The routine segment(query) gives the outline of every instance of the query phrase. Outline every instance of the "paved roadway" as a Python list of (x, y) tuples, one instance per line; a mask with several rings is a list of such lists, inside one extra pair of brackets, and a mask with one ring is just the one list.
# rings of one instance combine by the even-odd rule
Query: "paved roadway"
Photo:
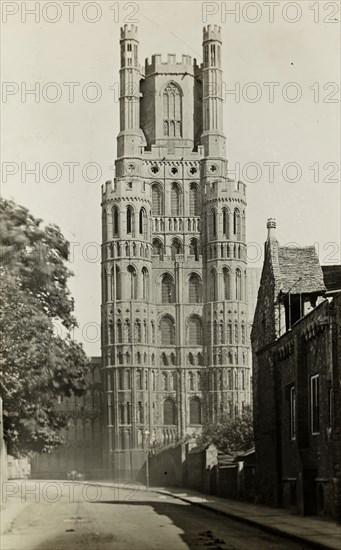
[(132, 483), (122, 488), (58, 481), (24, 482), (18, 481), (5, 484), (2, 499), (3, 517), (10, 516), (1, 539), (1, 550), (131, 550), (180, 550), (184, 549), (207, 550), (264, 550), (268, 549), (285, 550), (310, 549), (308, 545), (304, 546), (261, 531), (197, 506), (185, 503), (178, 499), (136, 488)]

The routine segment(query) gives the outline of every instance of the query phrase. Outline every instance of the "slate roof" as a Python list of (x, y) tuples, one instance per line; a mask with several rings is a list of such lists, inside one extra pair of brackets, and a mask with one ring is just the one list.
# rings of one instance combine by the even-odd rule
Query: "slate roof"
[(324, 281), (327, 291), (341, 291), (341, 265), (330, 265), (326, 266), (322, 266), (323, 275), (324, 277)]
[[(314, 246), (300, 248), (294, 247), (278, 246), (278, 258), (281, 281), (281, 290), (285, 293), (290, 290), (291, 294), (318, 292), (322, 292), (326, 290), (321, 266)], [(301, 278), (299, 282), (297, 280)]]

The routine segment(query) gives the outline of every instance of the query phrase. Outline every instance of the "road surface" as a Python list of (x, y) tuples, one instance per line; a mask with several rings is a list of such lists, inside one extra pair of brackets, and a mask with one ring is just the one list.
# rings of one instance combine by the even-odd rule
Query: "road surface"
[(14, 481), (4, 485), (2, 500), (3, 518), (7, 519), (3, 525), (3, 533), (1, 539), (1, 550), (129, 550), (180, 550), (184, 549), (207, 550), (264, 550), (268, 549), (285, 550), (297, 550), (310, 549), (308, 545), (297, 544), (288, 540), (272, 535), (197, 506), (185, 503), (181, 500), (142, 489), (130, 484), (122, 488), (63, 481)]

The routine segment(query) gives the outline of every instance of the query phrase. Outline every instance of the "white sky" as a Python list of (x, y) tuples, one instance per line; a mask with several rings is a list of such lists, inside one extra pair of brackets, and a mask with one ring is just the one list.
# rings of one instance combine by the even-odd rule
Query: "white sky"
[[(326, 21), (340, 20), (339, 2), (319, 2), (319, 14), (315, 2), (308, 0), (292, 3), (282, 1), (274, 9), (274, 22), (269, 22), (269, 7), (263, 2), (257, 2), (259, 22), (246, 21), (256, 17), (255, 2), (224, 2), (227, 8), (235, 7), (241, 11), (240, 22), (231, 14), (223, 21), (224, 3), (180, 2), (83, 2), (74, 8), (74, 22), (70, 22), (70, 2), (53, 2), (57, 7), (45, 10), (46, 2), (39, 2), (36, 15), (25, 15), (19, 8), (33, 9), (35, 2), (2, 2), (2, 79), (7, 92), (13, 91), (13, 95), (2, 96), (2, 162), (14, 165), (2, 164), (2, 195), (30, 208), (33, 214), (59, 226), (68, 240), (75, 244), (72, 266), (75, 276), (70, 282), (80, 326), (75, 337), (82, 341), (88, 354), (97, 355), (100, 348), (95, 328), (86, 329), (88, 323), (100, 324), (100, 265), (99, 261), (101, 184), (112, 177), (118, 129), (119, 27), (133, 18), (140, 29), (140, 64), (154, 53), (187, 53), (201, 62), (202, 26), (206, 23), (222, 25), (224, 79), (227, 90), (240, 86), (240, 99), (228, 94), (224, 114), (224, 126), (228, 142), (228, 156), (231, 170), (239, 162), (241, 169), (248, 163), (257, 163), (260, 171), (258, 183), (249, 181), (256, 175), (253, 168), (238, 176), (248, 184), (247, 241), (258, 244), (250, 246), (251, 265), (261, 265), (260, 255), (266, 235), (266, 219), (276, 217), (278, 238), (282, 245), (293, 241), (301, 245), (317, 243), (321, 263), (340, 263), (340, 173), (336, 170), (340, 163), (339, 93), (335, 93), (340, 79), (340, 24)], [(47, 181), (43, 167), (51, 161), (61, 166), (61, 179), (54, 183)], [(97, 182), (86, 181), (97, 175), (91, 168), (86, 178), (82, 177), (82, 169), (89, 161), (101, 166), (102, 176)], [(31, 169), (38, 162), (38, 182), (29, 174), (25, 179), (21, 163)], [(298, 163), (302, 177), (296, 182), (287, 181), (294, 177), (294, 169), (285, 167), (289, 163)], [(85, 86), (93, 81), (102, 94), (98, 102), (85, 101), (94, 96), (95, 88)], [(37, 97), (25, 94), (25, 89), (32, 88), (40, 82), (41, 92)], [(69, 102), (69, 89), (65, 82), (80, 83), (74, 90), (74, 102)], [(67, 162), (76, 162), (74, 182), (70, 182)], [(268, 162), (280, 163), (274, 168), (275, 182), (269, 180)], [(269, 102), (269, 87), (266, 82), (278, 83), (274, 88), (274, 102)], [(57, 88), (61, 93), (60, 100), (54, 103), (45, 100), (52, 97)], [(19, 172), (6, 178), (4, 171), (16, 166)], [(252, 102), (256, 89), (250, 82), (258, 84), (259, 101)], [(287, 100), (295, 95), (298, 89), (302, 97), (295, 103)], [(93, 24), (85, 20), (81, 11), (87, 3), (85, 18), (99, 20)], [(203, 19), (205, 4), (207, 10), (218, 12)], [(6, 18), (5, 11), (19, 10)], [(46, 176), (51, 179), (55, 173), (51, 168)], [(48, 21), (57, 16), (61, 19), (53, 23)], [(53, 81), (58, 87), (48, 86)]]

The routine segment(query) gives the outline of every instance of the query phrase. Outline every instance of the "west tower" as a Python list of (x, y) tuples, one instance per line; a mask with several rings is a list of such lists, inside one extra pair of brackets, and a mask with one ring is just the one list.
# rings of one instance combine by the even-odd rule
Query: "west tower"
[(136, 26), (125, 26), (121, 31), (120, 106), (120, 130), (117, 140), (117, 156), (114, 181), (107, 182), (102, 191), (103, 244), (102, 249), (102, 361), (106, 414), (106, 466), (117, 477), (130, 478), (136, 475), (145, 460), (145, 444), (164, 445), (200, 431), (203, 421), (216, 421), (224, 411), (237, 416), (250, 401), (250, 371), (248, 362), (247, 309), (246, 299), (245, 184), (229, 179), (223, 127), (222, 68), (222, 45), (220, 28), (215, 25), (203, 29), (203, 63), (199, 66), (188, 54), (177, 60), (175, 55), (169, 53), (166, 60), (156, 54), (141, 67), (138, 61), (138, 32)]

